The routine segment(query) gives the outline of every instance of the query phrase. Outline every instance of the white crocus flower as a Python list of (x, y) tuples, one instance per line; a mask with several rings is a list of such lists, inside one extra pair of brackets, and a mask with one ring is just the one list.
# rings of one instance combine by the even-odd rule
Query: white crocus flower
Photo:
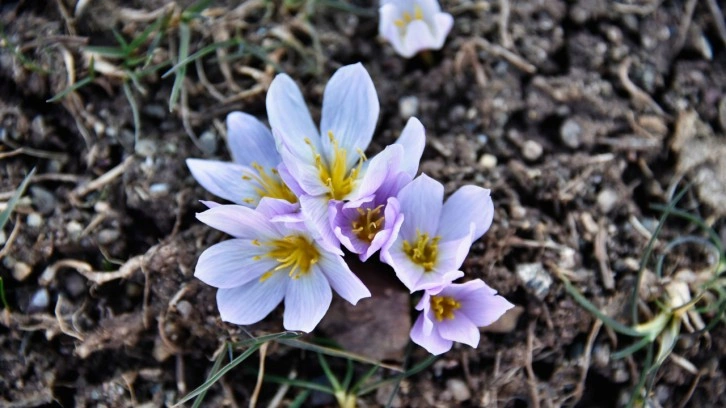
[(436, 0), (381, 0), (379, 34), (388, 40), (399, 55), (409, 58), (421, 51), (431, 49), (436, 50), (441, 49), (453, 25), (453, 19), (452, 15), (442, 12), (440, 6)]

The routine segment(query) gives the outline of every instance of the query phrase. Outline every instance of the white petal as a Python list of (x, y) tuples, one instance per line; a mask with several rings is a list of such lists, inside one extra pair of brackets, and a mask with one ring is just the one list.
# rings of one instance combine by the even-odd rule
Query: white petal
[(320, 134), (321, 134), (321, 143), (328, 159), (332, 158), (332, 150), (328, 136), (328, 132), (332, 132), (339, 146), (347, 152), (347, 169), (352, 168), (359, 159), (358, 151), (365, 151), (371, 140), (378, 119), (380, 107), (373, 81), (361, 63), (341, 67), (333, 75), (327, 85), (324, 92)]
[(342, 257), (327, 252), (321, 254), (319, 266), (321, 270), (327, 278), (334, 291), (344, 299), (354, 305), (362, 298), (370, 297), (371, 293), (363, 283), (350, 269)]
[(400, 144), (404, 149), (404, 153), (399, 159), (400, 161), (399, 168), (413, 178), (418, 171), (419, 164), (425, 145), (425, 130), (422, 124), (417, 118), (411, 117), (401, 133), (395, 144)]
[(402, 249), (402, 239), (398, 239), (389, 247), (384, 247), (381, 252), (381, 260), (391, 266), (394, 270), (398, 279), (413, 293), (416, 289), (416, 284), (421, 278), (424, 273), (424, 269), (419, 265), (412, 262)]
[(196, 214), (197, 219), (212, 227), (235, 237), (252, 240), (257, 239), (262, 241), (279, 238), (279, 234), (272, 224), (261, 214), (252, 209), (238, 205), (221, 205), (209, 209), (201, 213)]
[(232, 112), (226, 117), (227, 129), (227, 140), (230, 152), (235, 162), (248, 166), (255, 162), (267, 169), (274, 168), (279, 164), (281, 160), (280, 156), (277, 152), (273, 136), (269, 129), (256, 118), (254, 116), (241, 112)]
[(185, 160), (194, 178), (208, 191), (217, 196), (235, 203), (246, 206), (254, 205), (243, 201), (248, 198), (257, 201), (258, 194), (255, 190), (255, 184), (249, 181), (241, 179), (243, 175), (254, 171), (253, 169), (237, 164), (212, 160), (194, 159), (189, 159)]
[(421, 346), (432, 354), (437, 355), (443, 354), (451, 349), (453, 342), (442, 338), (436, 330), (431, 331), (428, 335), (424, 334), (423, 325), (423, 317), (421, 314), (416, 321), (410, 333), (410, 337), (413, 342)]
[(354, 201), (373, 195), (385, 183), (392, 183), (387, 179), (391, 178), (396, 179), (397, 174), (391, 172), (396, 169), (404, 153), (402, 146), (393, 144), (388, 146), (381, 152), (372, 158), (369, 162), (362, 176), (356, 184), (355, 190), (344, 199)]
[(447, 271), (435, 270), (420, 274), (419, 280), (414, 283), (412, 291), (423, 290), (432, 290), (433, 293), (441, 287), (449, 284), (455, 280), (460, 278), (465, 275), (462, 271), (454, 270)]
[[(320, 170), (314, 165), (315, 161), (312, 152), (307, 145), (309, 151), (302, 156), (297, 156), (288, 146), (283, 144), (279, 151), (283, 160), (284, 168), (287, 173), (285, 176), (289, 175), (294, 179), (295, 183), (288, 184), (288, 186), (297, 184), (299, 190), (306, 194), (315, 196), (326, 194), (329, 190), (320, 177)], [(275, 129), (274, 134), (280, 134)]]
[(286, 285), (289, 279), (285, 273), (276, 273), (262, 283), (256, 279), (240, 287), (219, 289), (217, 293), (217, 304), (222, 320), (235, 324), (246, 325), (255, 323), (263, 319), (280, 303), (286, 292)]
[(466, 344), (475, 348), (477, 347), (480, 339), (480, 334), (476, 325), (472, 322), (463, 314), (455, 311), (453, 319), (445, 319), (441, 322), (437, 322), (436, 327), (442, 338)]
[(283, 321), (283, 325), (286, 330), (297, 330), (305, 332), (311, 332), (320, 321), (329, 308), (332, 298), (332, 294), (330, 286), (324, 274), (314, 265), (307, 274), (301, 276), (297, 279), (293, 279), (289, 280), (285, 297), (285, 308)]
[(446, 13), (437, 13), (433, 18), (433, 23), (435, 28), (434, 33), (435, 43), (434, 49), (438, 49), (442, 48), (445, 42), (446, 38), (454, 24), (453, 15)]
[(400, 204), (401, 213), (405, 215), (405, 219), (402, 225), (400, 234), (403, 238), (412, 242), (416, 239), (416, 234), (418, 230), (421, 234), (428, 233), (431, 237), (435, 236), (437, 230), (439, 225), (439, 220), (443, 204), (443, 198), (444, 190), (443, 185), (424, 174), (422, 174), (400, 190), (397, 198)]
[(412, 57), (415, 53), (410, 51), (405, 48), (399, 27), (395, 26), (395, 21), (401, 18), (401, 11), (393, 4), (383, 4), (379, 11), (380, 16), (379, 25), (379, 35), (383, 37), (390, 42), (395, 51), (400, 55), (406, 58)]
[(442, 272), (447, 272), (459, 269), (463, 263), (469, 251), (471, 244), (470, 238), (466, 235), (459, 240), (447, 241), (441, 241), (438, 245), (438, 254), (434, 268), (436, 270)]
[(436, 40), (433, 35), (429, 26), (423, 20), (414, 20), (407, 25), (403, 41), (405, 49), (413, 54), (415, 54), (423, 50), (436, 49), (440, 49), (436, 47)]
[(237, 239), (231, 239), (214, 245), (205, 250), (199, 257), (194, 274), (197, 278), (209, 285), (220, 288), (229, 288), (243, 285), (258, 278), (267, 271), (272, 269), (277, 265), (277, 261), (267, 257), (261, 256), (259, 260), (255, 260), (255, 256), (265, 255), (260, 247), (253, 244), (249, 240)]
[(299, 198), (302, 212), (305, 219), (305, 223), (312, 234), (324, 249), (330, 252), (342, 255), (340, 248), (340, 243), (334, 233), (330, 224), (329, 209), (329, 199), (324, 196), (319, 196), (315, 197), (309, 196), (303, 196)]
[(452, 195), (446, 201), (443, 206), (441, 216), (441, 220), (437, 234), (441, 236), (443, 240), (450, 240), (459, 239), (465, 236), (470, 232), (472, 225), (474, 226), (474, 233), (471, 238), (472, 242), (479, 238), (488, 230), (491, 225), (493, 217), (493, 204), (490, 194), (490, 190), (475, 186), (469, 185), (460, 188)]
[(268, 90), (266, 101), (266, 105), (269, 121), (273, 131), (279, 131), (275, 135), (299, 157), (309, 153), (310, 147), (304, 142), (306, 138), (320, 151), (319, 139), (320, 135), (313, 121), (299, 88), (287, 74), (279, 74), (274, 78)]

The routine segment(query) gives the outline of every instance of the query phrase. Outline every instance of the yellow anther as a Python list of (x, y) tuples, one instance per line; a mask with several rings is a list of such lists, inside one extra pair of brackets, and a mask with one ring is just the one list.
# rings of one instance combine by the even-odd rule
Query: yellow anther
[(290, 235), (283, 238), (267, 242), (263, 244), (271, 249), (264, 255), (278, 262), (277, 266), (260, 277), (260, 281), (264, 281), (276, 272), (283, 270), (287, 270), (290, 277), (296, 279), (309, 273), (312, 266), (318, 262), (320, 254), (313, 243), (303, 236), (299, 235)]
[(406, 11), (405, 10), (402, 14), (402, 19), (403, 19), (405, 23), (410, 23), (413, 19), (410, 13)]
[(414, 19), (419, 20), (423, 20), (423, 13), (422, 9), (419, 5), (415, 5), (414, 8)]
[(454, 311), (458, 310), (462, 304), (451, 297), (441, 296), (431, 296), (430, 301), (431, 308), (437, 321), (441, 322), (445, 319), (454, 319), (455, 317)]
[(261, 246), (261, 242), (257, 239), (255, 239), (251, 241), (252, 244), (256, 246)]
[(351, 231), (356, 234), (357, 238), (363, 241), (370, 243), (383, 226), (385, 220), (383, 214), (383, 210), (384, 205), (380, 205), (375, 208), (368, 208), (364, 209), (360, 208), (356, 208), (359, 215), (357, 219), (351, 222)]
[(327, 132), (332, 148), (332, 159), (326, 160), (319, 154), (311, 143), (308, 143), (313, 153), (314, 163), (318, 171), (320, 181), (328, 188), (328, 198), (338, 200), (342, 200), (352, 192), (365, 160), (365, 155), (359, 159), (357, 166), (348, 169), (347, 154), (346, 150), (340, 147), (331, 130)]
[(438, 243), (441, 238), (440, 236), (430, 237), (428, 233), (421, 234), (418, 230), (415, 242), (412, 244), (405, 240), (403, 242), (403, 251), (409, 258), (413, 262), (423, 267), (425, 272), (429, 272), (432, 271), (436, 263), (438, 254)]
[[(242, 180), (255, 182), (258, 185), (253, 187), (260, 198), (266, 197), (282, 199), (292, 203), (297, 202), (297, 197), (281, 179), (277, 170), (271, 167), (269, 174), (265, 168), (256, 162), (252, 162), (250, 165), (257, 174), (250, 172), (242, 176)], [(254, 204), (257, 200), (250, 198), (246, 198), (242, 201), (249, 204)]]

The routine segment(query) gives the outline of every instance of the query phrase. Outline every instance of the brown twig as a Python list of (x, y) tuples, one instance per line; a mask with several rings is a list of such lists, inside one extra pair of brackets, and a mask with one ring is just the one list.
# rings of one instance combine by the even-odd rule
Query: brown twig
[(58, 326), (62, 333), (75, 338), (81, 341), (85, 340), (82, 335), (69, 327), (65, 321), (62, 315), (62, 311), (63, 295), (59, 294), (56, 305), (54, 311), (58, 324)]
[(630, 95), (634, 102), (648, 106), (657, 113), (664, 116), (666, 115), (662, 108), (655, 102), (651, 96), (642, 90), (630, 80), (628, 73), (632, 62), (632, 58), (625, 58), (618, 68), (618, 76), (623, 86)]
[(577, 385), (572, 394), (574, 401), (571, 401), (569, 405), (574, 406), (579, 402), (582, 397), (585, 387), (585, 382), (590, 365), (593, 345), (596, 338), (603, 324), (601, 320), (596, 319), (588, 336), (583, 356), (580, 362), (580, 377)]
[(71, 191), (70, 196), (71, 202), (78, 202), (80, 198), (93, 191), (97, 190), (110, 183), (123, 174), (131, 165), (134, 161), (134, 156), (128, 156), (123, 162), (111, 169), (109, 171), (88, 183), (80, 186)]
[(612, 270), (610, 269), (608, 261), (607, 246), (607, 228), (601, 220), (594, 242), (594, 253), (599, 265), (600, 272), (603, 285), (607, 290), (612, 290), (615, 286)]
[(509, 49), (512, 47), (513, 43), (512, 39), (509, 33), (508, 27), (511, 10), (509, 0), (499, 0), (500, 9), (499, 18), (499, 30), (501, 41), (503, 47)]
[(533, 359), (534, 330), (536, 326), (536, 321), (532, 321), (529, 326), (527, 336), (527, 347), (525, 359), (525, 367), (527, 374), (528, 380), (527, 382), (532, 408), (539, 408), (540, 405), (537, 380), (532, 367)]
[(0, 261), (9, 252), (12, 246), (13, 242), (16, 238), (20, 230), (21, 218), (18, 214), (15, 219), (15, 223), (10, 235), (7, 239), (3, 247), (0, 251)]
[(250, 398), (249, 404), (249, 408), (255, 408), (258, 400), (264, 378), (265, 368), (265, 363), (267, 350), (269, 346), (269, 342), (265, 342), (260, 346), (259, 351), (259, 359), (260, 359), (257, 378), (256, 384), (252, 394)]
[(113, 280), (125, 278), (130, 276), (137, 270), (138, 270), (143, 262), (144, 255), (138, 255), (125, 262), (117, 271), (109, 272), (94, 271), (91, 265), (82, 261), (71, 259), (66, 259), (57, 261), (52, 265), (47, 267), (40, 277), (38, 282), (42, 286), (47, 286), (53, 281), (59, 269), (68, 268), (74, 269), (88, 279), (99, 285), (106, 283)]
[(522, 57), (503, 47), (492, 43), (481, 37), (478, 37), (471, 40), (485, 51), (502, 58), (519, 69), (529, 74), (533, 74), (537, 72), (537, 68)]

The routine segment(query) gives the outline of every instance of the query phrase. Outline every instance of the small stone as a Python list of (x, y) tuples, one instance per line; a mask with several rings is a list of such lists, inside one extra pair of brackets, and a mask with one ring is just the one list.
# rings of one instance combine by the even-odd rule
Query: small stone
[(529, 289), (540, 299), (544, 299), (548, 292), (550, 287), (553, 282), (552, 278), (545, 270), (542, 263), (529, 263), (525, 264), (520, 264), (516, 266), (516, 274), (525, 285)]
[(149, 188), (149, 192), (154, 195), (165, 195), (169, 192), (170, 187), (168, 183), (154, 183), (156, 184), (152, 184)]
[(446, 386), (455, 401), (459, 402), (468, 401), (471, 397), (471, 393), (468, 387), (465, 382), (457, 378), (451, 378), (446, 381)]
[(200, 135), (199, 139), (199, 143), (202, 150), (206, 153), (210, 155), (214, 154), (217, 150), (218, 145), (217, 138), (214, 132), (210, 131), (205, 131)]
[(522, 153), (525, 158), (530, 161), (534, 161), (540, 158), (543, 152), (543, 148), (541, 144), (533, 140), (528, 140), (523, 144), (522, 149)]
[(582, 128), (577, 121), (571, 119), (567, 119), (561, 127), (560, 132), (561, 139), (564, 144), (569, 147), (574, 149), (579, 147), (581, 144), (581, 138)]
[(16, 262), (12, 268), (12, 274), (14, 279), (21, 282), (25, 280), (32, 272), (32, 268), (27, 264), (23, 262)]
[(419, 108), (419, 101), (418, 97), (414, 96), (408, 96), (400, 99), (399, 102), (399, 114), (403, 119), (407, 119), (413, 116), (417, 115)]
[(79, 296), (86, 291), (86, 283), (84, 279), (80, 275), (76, 274), (67, 274), (64, 279), (64, 285), (66, 290), (70, 296), (74, 298)]
[(74, 238), (79, 236), (80, 234), (83, 230), (83, 226), (78, 222), (74, 220), (72, 220), (66, 224), (66, 230), (69, 235), (70, 236)]
[(97, 239), (98, 243), (104, 245), (108, 245), (114, 242), (119, 239), (120, 235), (121, 235), (119, 231), (115, 229), (104, 229), (98, 232)]
[(48, 292), (46, 288), (39, 288), (33, 295), (28, 305), (27, 312), (29, 313), (33, 313), (45, 311), (48, 306), (49, 302), (49, 296)]
[(184, 318), (189, 318), (193, 310), (193, 307), (191, 303), (185, 300), (181, 300), (176, 304), (176, 308), (180, 315)]
[(157, 147), (156, 143), (152, 140), (147, 138), (148, 139), (142, 139), (137, 142), (135, 146), (135, 152), (139, 155), (145, 158), (149, 157), (153, 157), (157, 151)]
[(57, 201), (54, 194), (47, 190), (41, 187), (37, 186), (33, 186), (29, 188), (33, 199), (33, 203), (36, 209), (41, 213), (45, 215), (51, 214), (57, 206)]
[(609, 213), (615, 206), (619, 200), (618, 193), (611, 189), (604, 189), (597, 195), (597, 203), (601, 211), (605, 213)]
[(483, 154), (479, 160), (479, 165), (484, 168), (487, 169), (492, 169), (496, 167), (498, 161), (496, 157), (496, 156), (489, 154)]
[(43, 216), (36, 212), (33, 212), (27, 215), (26, 222), (28, 226), (28, 227), (36, 229), (40, 227), (41, 226), (43, 222)]

